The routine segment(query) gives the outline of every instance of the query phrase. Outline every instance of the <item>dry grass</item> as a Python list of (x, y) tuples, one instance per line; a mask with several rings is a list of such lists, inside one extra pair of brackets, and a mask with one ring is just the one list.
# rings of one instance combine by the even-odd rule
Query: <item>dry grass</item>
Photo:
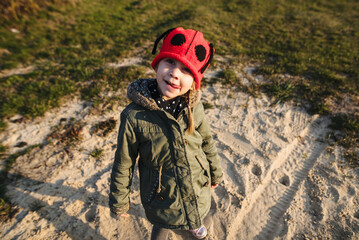
[(27, 18), (31, 15), (37, 15), (39, 11), (46, 9), (53, 4), (75, 4), (80, 0), (2, 0), (0, 3), (0, 20), (7, 21), (14, 20), (12, 19), (18, 20), (22, 18)]

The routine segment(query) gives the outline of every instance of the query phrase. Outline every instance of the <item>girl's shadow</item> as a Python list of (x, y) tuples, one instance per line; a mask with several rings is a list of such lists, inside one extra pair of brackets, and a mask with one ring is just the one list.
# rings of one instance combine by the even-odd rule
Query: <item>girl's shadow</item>
[[(2, 236), (8, 235), (30, 212), (36, 211), (40, 218), (45, 219), (55, 227), (60, 232), (66, 232), (71, 239), (88, 239), (105, 240), (106, 238), (99, 233), (99, 229), (94, 229), (88, 224), (95, 221), (98, 216), (97, 207), (102, 206), (108, 208), (108, 196), (101, 195), (97, 189), (96, 180), (100, 179), (103, 174), (111, 170), (112, 163), (101, 171), (95, 174), (86, 180), (83, 187), (77, 188), (63, 185), (64, 180), (51, 183), (31, 179), (20, 174), (16, 173), (12, 174), (8, 174), (8, 178), (16, 181), (16, 188), (12, 186), (11, 195), (16, 197), (15, 205), (19, 206), (23, 210), (14, 218), (18, 221)], [(75, 202), (77, 199), (84, 202), (81, 212), (75, 216), (68, 215), (63, 206), (66, 201)], [(60, 201), (56, 201), (51, 205), (46, 202), (32, 196), (27, 192), (34, 192), (38, 195), (49, 196), (55, 196)], [(77, 216), (86, 213), (85, 218), (87, 222), (82, 221)], [(25, 232), (23, 231), (11, 239), (17, 239)], [(91, 188), (95, 190), (89, 192), (85, 189)]]

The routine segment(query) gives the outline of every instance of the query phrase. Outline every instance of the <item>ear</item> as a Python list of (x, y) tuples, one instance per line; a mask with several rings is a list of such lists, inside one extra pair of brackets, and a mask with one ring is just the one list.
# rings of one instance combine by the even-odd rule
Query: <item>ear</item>
[(153, 67), (153, 68), (156, 73), (157, 73), (159, 62)]

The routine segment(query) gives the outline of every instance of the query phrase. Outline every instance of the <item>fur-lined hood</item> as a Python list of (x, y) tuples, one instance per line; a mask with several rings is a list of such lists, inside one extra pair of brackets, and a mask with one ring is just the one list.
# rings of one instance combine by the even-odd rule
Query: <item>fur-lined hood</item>
[[(148, 87), (149, 83), (153, 82), (151, 81), (156, 81), (156, 79), (139, 79), (129, 84), (129, 85), (127, 89), (127, 95), (130, 100), (138, 104), (139, 105), (151, 110), (158, 110), (160, 109), (154, 100), (151, 96), (151, 93)], [(199, 90), (190, 90), (189, 107), (193, 107), (200, 101), (201, 95), (201, 91)]]

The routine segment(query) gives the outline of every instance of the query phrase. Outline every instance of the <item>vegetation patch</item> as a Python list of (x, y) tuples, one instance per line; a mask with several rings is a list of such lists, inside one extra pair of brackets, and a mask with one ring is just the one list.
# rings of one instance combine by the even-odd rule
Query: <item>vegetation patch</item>
[(65, 144), (65, 146), (70, 147), (75, 146), (77, 142), (79, 142), (82, 138), (81, 134), (84, 124), (84, 123), (78, 120), (76, 120), (72, 118), (65, 125), (61, 120), (60, 124), (56, 125), (57, 126), (52, 127), (52, 132), (48, 135), (46, 139), (49, 140), (55, 139), (61, 143)]
[[(0, 222), (4, 222), (8, 220), (13, 218), (14, 216), (18, 211), (18, 209), (14, 208), (9, 202), (2, 197), (0, 197)], [(1, 189), (1, 196), (3, 196), (3, 189)]]
[[(239, 77), (238, 74), (234, 70), (227, 66), (223, 66), (224, 70), (219, 71), (217, 75), (213, 78), (211, 83), (217, 82), (220, 81), (221, 83), (226, 85), (237, 90), (237, 91), (241, 91), (246, 93), (254, 97), (258, 97), (260, 92), (261, 92), (261, 88), (262, 84), (259, 84), (253, 81), (250, 76), (244, 76), (246, 75), (243, 71), (240, 75)], [(246, 81), (250, 81), (247, 84), (243, 83), (243, 78), (246, 78)]]
[(331, 127), (335, 130), (340, 130), (340, 134), (332, 134), (331, 136), (333, 140), (344, 148), (343, 156), (347, 159), (349, 166), (353, 168), (359, 168), (359, 116), (358, 112), (353, 114), (344, 114), (336, 115), (332, 117), (332, 122)]
[(5, 151), (6, 151), (6, 147), (0, 143), (0, 158)]
[(35, 199), (34, 201), (29, 204), (29, 210), (35, 212), (36, 212), (43, 208), (44, 206), (45, 208), (45, 203), (42, 201), (38, 199)]
[(53, 7), (54, 4), (69, 4), (67, 3), (75, 4), (78, 0), (46, 0), (48, 1), (42, 0), (2, 0), (0, 3), (0, 20), (4, 21), (15, 20), (26, 19), (34, 15), (38, 15), (40, 11), (43, 11), (49, 8)]
[(96, 148), (90, 153), (90, 157), (91, 156), (97, 160), (99, 160), (101, 157), (103, 153), (103, 149), (97, 148)]
[[(84, 98), (94, 102), (98, 101), (98, 95), (109, 86), (113, 89), (126, 88), (128, 82), (140, 77), (134, 68), (110, 69), (105, 64), (136, 54), (144, 59), (143, 64), (149, 65), (151, 58), (152, 42), (167, 29), (178, 26), (201, 30), (214, 45), (218, 55), (228, 55), (233, 57), (232, 68), (239, 62), (247, 62), (253, 59), (262, 63), (256, 71), (269, 77), (281, 74), (288, 74), (305, 78), (306, 86), (297, 85), (292, 82), (286, 86), (280, 84), (266, 89), (280, 97), (279, 102), (289, 99), (304, 87), (307, 91), (302, 91), (302, 97), (314, 102), (312, 111), (318, 113), (331, 112), (326, 100), (357, 95), (358, 89), (359, 63), (357, 53), (359, 49), (359, 26), (352, 22), (358, 22), (359, 2), (352, 0), (343, 2), (338, 0), (330, 1), (320, 0), (313, 2), (275, 0), (270, 2), (264, 0), (250, 1), (207, 1), (199, 0), (183, 3), (176, 1), (169, 1), (164, 4), (151, 1), (98, 1), (88, 0), (16, 1), (6, 0), (2, 3), (13, 8), (2, 21), (0, 29), (0, 70), (12, 69), (16, 67), (33, 65), (36, 71), (28, 74), (2, 77), (0, 89), (3, 97), (0, 101), (1, 121), (17, 113), (31, 117), (42, 115), (50, 108), (58, 106), (61, 97), (79, 91)], [(259, 89), (255, 85), (243, 86), (229, 69), (223, 69), (224, 81), (234, 85), (254, 95)], [(293, 85), (293, 90), (284, 89)], [(271, 78), (272, 83), (276, 85), (275, 79)], [(2, 7), (3, 12), (9, 7)]]
[(214, 105), (208, 102), (203, 102), (204, 109), (213, 109), (214, 107)]
[(294, 92), (295, 88), (291, 83), (290, 81), (285, 81), (287, 82), (281, 83), (276, 82), (274, 83), (264, 85), (264, 88), (266, 92), (267, 93), (271, 96), (275, 97), (274, 105), (275, 104), (283, 102), (286, 102), (294, 98)]
[(50, 70), (40, 71), (22, 75), (15, 75), (1, 79), (0, 86), (0, 90), (3, 96), (0, 101), (0, 116), (3, 120), (6, 117), (14, 115), (18, 113), (32, 117), (43, 115), (48, 109), (58, 106), (60, 98), (75, 91), (75, 86), (65, 79), (60, 77), (56, 77), (52, 74), (50, 74)]
[(93, 133), (100, 135), (98, 136), (106, 137), (109, 133), (113, 131), (113, 130), (116, 126), (116, 121), (113, 117), (109, 119), (98, 123), (95, 125)]
[(0, 132), (4, 131), (5, 130), (7, 126), (6, 122), (0, 120)]
[(235, 86), (240, 84), (240, 81), (235, 72), (229, 68), (225, 68), (222, 72), (221, 70), (217, 76), (218, 77), (223, 79), (225, 84), (226, 84), (230, 85)]

